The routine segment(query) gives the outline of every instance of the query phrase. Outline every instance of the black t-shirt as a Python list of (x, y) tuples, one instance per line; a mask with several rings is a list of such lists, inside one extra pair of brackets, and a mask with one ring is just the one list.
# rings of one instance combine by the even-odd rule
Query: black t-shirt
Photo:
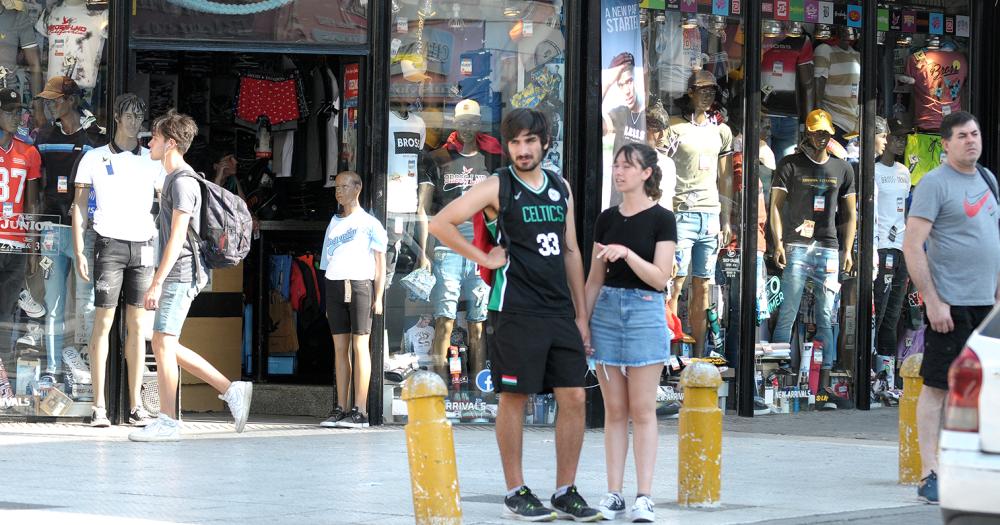
[[(604, 244), (622, 244), (634, 252), (632, 256), (638, 256), (647, 261), (652, 262), (654, 257), (656, 244), (663, 241), (677, 242), (677, 233), (674, 213), (661, 206), (655, 205), (630, 217), (623, 216), (617, 207), (608, 208), (600, 214), (596, 222), (595, 241)], [(658, 291), (640, 279), (623, 259), (609, 264), (604, 283), (608, 287)]]
[(92, 125), (85, 129), (81, 128), (72, 134), (65, 134), (57, 125), (49, 124), (39, 130), (35, 143), (41, 157), (44, 183), (44, 204), (43, 213), (62, 217), (63, 224), (69, 224), (70, 218), (69, 211), (74, 195), (73, 189), (76, 163), (87, 151), (107, 143), (106, 136), (100, 133), (98, 126)]
[[(470, 155), (466, 155), (445, 149), (439, 149), (426, 156), (423, 168), (420, 173), (418, 180), (420, 185), (428, 184), (434, 187), (432, 202), (428, 213), (435, 214), (453, 201), (460, 197), (476, 184), (491, 175), (493, 171), (488, 166), (494, 162), (481, 152)], [(459, 225), (458, 229), (467, 239), (471, 240), (473, 236), (473, 226), (471, 220)]]
[(783, 243), (807, 245), (817, 242), (822, 248), (839, 248), (836, 217), (841, 199), (855, 193), (853, 168), (845, 161), (831, 156), (824, 164), (818, 164), (803, 153), (797, 153), (783, 158), (776, 168), (771, 188), (785, 191), (787, 195), (782, 213)]

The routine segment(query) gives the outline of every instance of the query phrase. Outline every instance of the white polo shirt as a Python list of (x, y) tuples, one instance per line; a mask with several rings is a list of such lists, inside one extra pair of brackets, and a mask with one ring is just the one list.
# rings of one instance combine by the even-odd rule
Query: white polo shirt
[(150, 159), (149, 150), (141, 147), (131, 151), (121, 151), (112, 143), (89, 151), (81, 158), (76, 173), (75, 184), (92, 186), (96, 197), (96, 210), (94, 214), (94, 230), (102, 236), (125, 241), (141, 242), (150, 240), (156, 233), (154, 217), (151, 213), (156, 189), (162, 187), (165, 172), (161, 163)]

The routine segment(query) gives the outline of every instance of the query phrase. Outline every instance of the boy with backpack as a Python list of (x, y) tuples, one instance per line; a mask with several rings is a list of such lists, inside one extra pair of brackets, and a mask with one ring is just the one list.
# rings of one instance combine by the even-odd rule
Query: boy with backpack
[(177, 364), (223, 393), (219, 397), (227, 403), (234, 417), (237, 432), (242, 432), (246, 423), (252, 397), (252, 383), (242, 381), (231, 382), (201, 356), (180, 344), (179, 337), (191, 304), (208, 280), (207, 268), (225, 266), (240, 258), (240, 253), (228, 253), (234, 247), (245, 256), (245, 228), (226, 220), (230, 215), (242, 216), (247, 210), (238, 205), (231, 194), (206, 181), (187, 164), (183, 157), (197, 133), (197, 125), (191, 117), (171, 111), (153, 122), (150, 155), (153, 160), (161, 161), (167, 173), (162, 192), (158, 219), (161, 260), (143, 302), (146, 310), (155, 310), (154, 331), (152, 343), (157, 365), (158, 386), (161, 413), (154, 422), (130, 434), (131, 441), (179, 441), (181, 424), (167, 414), (176, 414)]

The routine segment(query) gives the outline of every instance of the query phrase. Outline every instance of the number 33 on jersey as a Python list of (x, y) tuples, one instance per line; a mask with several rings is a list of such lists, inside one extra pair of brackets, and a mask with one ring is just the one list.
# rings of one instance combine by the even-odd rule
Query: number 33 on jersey
[(35, 147), (14, 138), (6, 150), (0, 146), (0, 205), (2, 209), (0, 216), (0, 242), (18, 247), (24, 247), (26, 228), (25, 222), (22, 218), (28, 181), (39, 179), (41, 175), (40, 167), (41, 163), (40, 155)]

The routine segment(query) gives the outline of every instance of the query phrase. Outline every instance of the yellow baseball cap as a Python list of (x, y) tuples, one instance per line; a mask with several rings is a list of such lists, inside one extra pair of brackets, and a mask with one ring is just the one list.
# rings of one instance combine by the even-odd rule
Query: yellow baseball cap
[(806, 125), (806, 130), (810, 132), (825, 131), (834, 136), (835, 132), (832, 122), (832, 117), (827, 111), (820, 109), (816, 109), (807, 114)]

